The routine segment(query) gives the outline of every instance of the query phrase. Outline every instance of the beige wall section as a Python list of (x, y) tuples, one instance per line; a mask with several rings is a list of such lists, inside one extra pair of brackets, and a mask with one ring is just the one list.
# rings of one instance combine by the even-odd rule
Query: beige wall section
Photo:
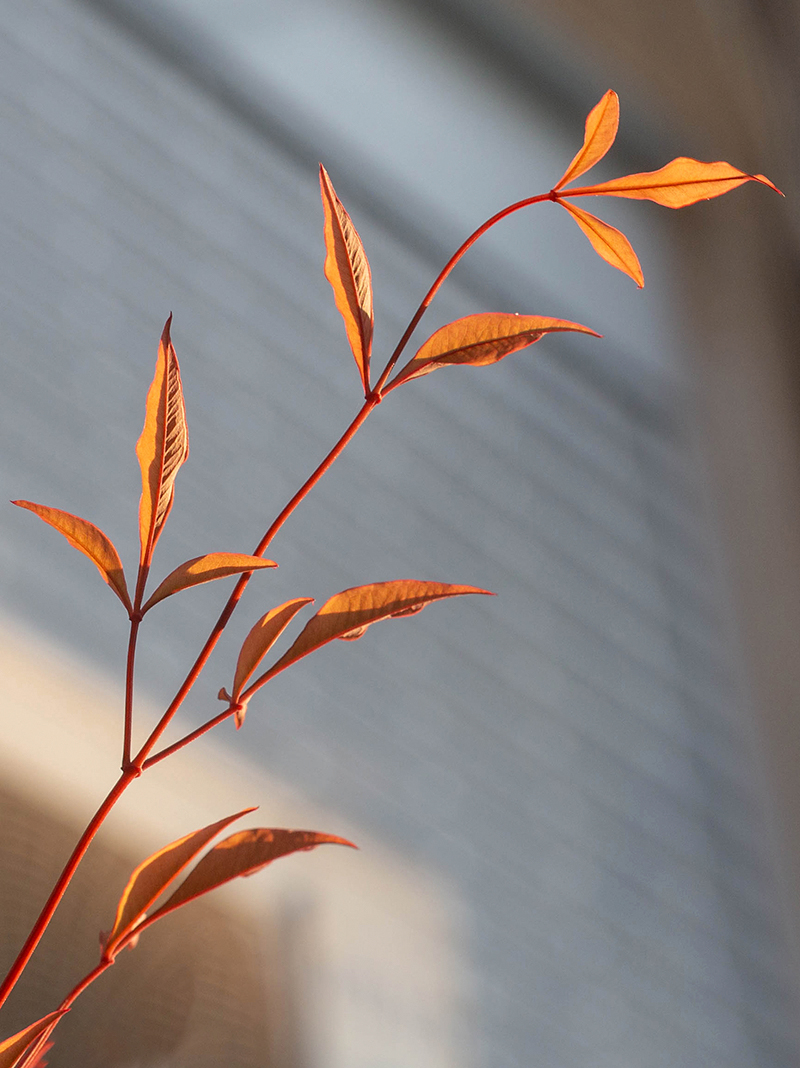
[(750, 187), (707, 207), (702, 205), (672, 216), (683, 263), (688, 335), (698, 339), (687, 357), (696, 393), (697, 434), (703, 441), (714, 506), (728, 554), (731, 581), (773, 806), (780, 845), (777, 851), (798, 962), (800, 958), (800, 418), (800, 108), (800, 6), (793, 0), (558, 0), (502, 0), (510, 8), (549, 23), (593, 63), (599, 77), (658, 120), (683, 154), (729, 161), (742, 168), (767, 173), (786, 194), (785, 201)]
[[(459, 943), (465, 920), (460, 903), (448, 886), (382, 847), (334, 813), (317, 810), (289, 789), (207, 738), (149, 772), (131, 787), (99, 835), (97, 848), (136, 863), (157, 848), (190, 831), (255, 803), (261, 808), (241, 824), (314, 828), (342, 835), (359, 843), (359, 852), (330, 847), (287, 858), (252, 878), (242, 879), (214, 894), (213, 903), (230, 924), (230, 938), (244, 938), (260, 962), (261, 975), (249, 977), (254, 989), (240, 991), (244, 1000), (263, 997), (271, 1052), (240, 1063), (281, 1068), (372, 1068), (379, 1054), (384, 1068), (462, 1068), (467, 1064), (459, 1023), (469, 999), (469, 982)], [(0, 625), (0, 685), (3, 697), (0, 719), (0, 782), (7, 797), (49, 813), (66, 826), (82, 827), (114, 779), (120, 748), (119, 689), (53, 648), (3, 621)], [(135, 955), (143, 948), (154, 954), (164, 938), (192, 938), (208, 925), (210, 913), (189, 914), (199, 903), (186, 908), (180, 936), (155, 927), (128, 960), (128, 954), (92, 991), (102, 1013), (104, 980), (111, 979), (123, 989)], [(204, 1025), (186, 1007), (185, 1033), (167, 1061), (171, 1065), (203, 1065), (197, 1031)], [(95, 945), (68, 948), (75, 955), (64, 975), (54, 979), (47, 1003), (54, 1002), (92, 965)], [(120, 862), (104, 870), (105, 895), (116, 898), (130, 869)], [(113, 908), (96, 917), (97, 930), (113, 920)], [(57, 842), (60, 866), (71, 843)], [(104, 1068), (130, 1063), (123, 1053)], [(214, 1036), (203, 1034), (206, 1047)]]

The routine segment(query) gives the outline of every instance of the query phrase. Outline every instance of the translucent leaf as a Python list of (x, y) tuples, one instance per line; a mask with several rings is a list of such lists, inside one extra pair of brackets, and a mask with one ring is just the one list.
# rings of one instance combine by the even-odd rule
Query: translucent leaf
[(340, 837), (311, 831), (264, 828), (255, 828), (236, 833), (213, 847), (199, 862), (168, 900), (146, 920), (147, 927), (170, 912), (236, 878), (253, 874), (276, 859), (298, 851), (313, 849), (320, 844), (337, 844), (357, 848), (353, 843)]
[(132, 608), (120, 558), (110, 539), (98, 528), (89, 522), (64, 511), (22, 500), (10, 502), (31, 511), (57, 530), (68, 540), (71, 545), (86, 555), (97, 567), (102, 577), (117, 595), (130, 613)]
[(554, 187), (556, 191), (586, 172), (605, 156), (615, 140), (619, 123), (619, 103), (617, 95), (613, 90), (608, 90), (586, 118), (584, 144), (572, 161), (561, 179)]
[(55, 1021), (50, 1027), (50, 1032), (42, 1036), (35, 1045), (31, 1046), (29, 1050), (26, 1054), (18, 1063), (19, 1068), (48, 1068), (49, 1062), (46, 1058), (47, 1053), (54, 1047), (54, 1042), (48, 1040), (49, 1033), (51, 1033), (55, 1026)]
[(248, 808), (187, 835), (171, 843), (146, 859), (133, 872), (120, 899), (113, 928), (105, 942), (104, 955), (113, 958), (120, 942), (138, 925), (146, 911), (174, 879), (195, 857), (213, 837), (230, 824), (254, 809)]
[(14, 1068), (29, 1048), (49, 1029), (63, 1016), (66, 1010), (59, 1010), (49, 1014), (0, 1043), (0, 1068)]
[(331, 597), (308, 623), (290, 648), (265, 675), (261, 676), (242, 696), (246, 698), (265, 682), (287, 666), (332, 640), (339, 638), (352, 639), (361, 636), (368, 626), (380, 620), (410, 613), (410, 609), (417, 609), (434, 600), (469, 594), (493, 595), (489, 591), (466, 585), (456, 585), (417, 580), (396, 580), (361, 586), (345, 590)]
[(625, 273), (635, 281), (641, 289), (644, 285), (643, 273), (637, 256), (630, 243), (623, 233), (604, 221), (565, 200), (560, 200), (561, 204), (575, 219), (581, 230), (585, 233), (596, 252), (607, 262)]
[(333, 289), (336, 306), (343, 318), (349, 343), (360, 373), (365, 394), (370, 393), (369, 368), (374, 323), (371, 272), (364, 248), (350, 217), (342, 205), (324, 168), (320, 164), (320, 179), (324, 216), (324, 236), (326, 251), (324, 273)]
[(196, 585), (248, 571), (277, 567), (275, 562), (258, 557), (241, 554), (227, 553), (212, 553), (185, 562), (168, 575), (157, 588), (142, 608), (143, 613), (160, 601), (171, 595)]
[(706, 163), (685, 157), (678, 157), (659, 170), (629, 175), (592, 186), (561, 192), (560, 197), (569, 197), (577, 195), (608, 195), (636, 199), (646, 199), (671, 208), (680, 208), (721, 195), (749, 181), (756, 181), (766, 185), (780, 193), (776, 186), (763, 175), (746, 173), (722, 161)]
[(228, 698), (232, 703), (237, 703), (244, 687), (258, 665), (291, 620), (302, 607), (313, 602), (313, 598), (298, 598), (287, 602), (273, 609), (262, 617), (249, 632), (242, 646), (236, 668), (232, 696)]
[(177, 472), (188, 456), (188, 436), (183, 395), (178, 362), (170, 337), (171, 315), (164, 328), (159, 348), (154, 378), (147, 395), (144, 428), (135, 448), (141, 469), (143, 487), (139, 515), (142, 564), (149, 564), (156, 543), (173, 503), (174, 485)]
[(547, 333), (569, 331), (601, 336), (589, 328), (569, 321), (539, 316), (526, 316), (504, 313), (479, 313), (462, 318), (439, 329), (427, 340), (412, 359), (395, 377), (383, 393), (388, 392), (399, 384), (424, 375), (441, 366), (461, 364), (481, 366), (498, 362), (506, 356), (531, 345)]

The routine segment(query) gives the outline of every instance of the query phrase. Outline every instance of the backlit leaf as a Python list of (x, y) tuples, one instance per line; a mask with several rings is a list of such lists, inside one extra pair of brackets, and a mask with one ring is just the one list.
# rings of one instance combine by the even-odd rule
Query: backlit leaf
[(248, 555), (231, 553), (212, 553), (185, 562), (168, 575), (157, 588), (142, 608), (143, 613), (160, 601), (173, 594), (195, 585), (249, 571), (277, 567), (274, 561)]
[(596, 252), (607, 262), (630, 276), (641, 289), (644, 285), (643, 273), (637, 257), (630, 243), (623, 233), (604, 221), (565, 200), (560, 200), (561, 204), (575, 219), (581, 230), (585, 233)]
[(721, 195), (749, 181), (756, 181), (766, 185), (780, 193), (776, 186), (763, 175), (743, 172), (725, 162), (703, 162), (680, 156), (658, 170), (629, 175), (592, 186), (566, 190), (560, 193), (560, 197), (571, 197), (577, 195), (606, 195), (637, 199), (646, 199), (671, 208), (680, 208)]
[(237, 663), (233, 686), (232, 703), (237, 703), (244, 687), (263, 658), (291, 620), (302, 607), (313, 602), (313, 598), (298, 598), (287, 602), (273, 609), (262, 617), (249, 632), (242, 646)]
[(429, 602), (445, 598), (469, 594), (493, 595), (489, 591), (470, 586), (415, 580), (397, 580), (360, 586), (345, 590), (331, 597), (308, 623), (290, 648), (265, 675), (261, 676), (242, 696), (246, 698), (266, 681), (292, 663), (334, 639), (352, 639), (360, 636), (373, 623), (390, 617), (411, 614), (411, 609), (419, 609)]
[(255, 828), (239, 832), (217, 844), (204, 856), (167, 901), (147, 919), (146, 927), (170, 912), (236, 878), (253, 874), (276, 859), (298, 851), (309, 850), (321, 844), (337, 844), (357, 848), (352, 842), (337, 836), (308, 831), (267, 828)]
[(25, 1056), (21, 1060), (17, 1062), (19, 1068), (48, 1068), (49, 1062), (46, 1058), (47, 1053), (54, 1047), (54, 1042), (48, 1040), (50, 1034), (55, 1027), (57, 1020), (50, 1027), (50, 1031), (46, 1034), (41, 1036), (36, 1044), (30, 1047)]
[(110, 539), (98, 528), (91, 523), (67, 512), (22, 500), (10, 502), (31, 511), (57, 530), (68, 540), (71, 545), (86, 555), (97, 567), (102, 577), (117, 595), (129, 613), (132, 608), (120, 558)]
[(478, 313), (457, 320), (439, 329), (425, 342), (412, 359), (395, 377), (384, 390), (384, 394), (402, 383), (426, 374), (441, 366), (461, 364), (480, 366), (496, 363), (508, 355), (531, 345), (547, 333), (571, 331), (601, 336), (589, 328), (569, 321), (539, 316), (526, 316), (504, 313)]
[(254, 809), (248, 808), (187, 835), (171, 843), (146, 859), (133, 872), (120, 899), (113, 928), (105, 943), (104, 956), (113, 957), (121, 940), (138, 925), (146, 911), (166, 888), (186, 867), (213, 837), (230, 824)]
[(358, 233), (336, 194), (325, 168), (320, 165), (320, 179), (322, 200), (324, 209), (324, 236), (326, 251), (324, 273), (333, 289), (336, 306), (343, 318), (347, 335), (362, 381), (365, 394), (370, 392), (369, 369), (374, 320), (371, 275), (368, 260)]
[(147, 395), (144, 428), (135, 448), (141, 469), (143, 487), (139, 515), (142, 564), (149, 564), (156, 543), (173, 503), (174, 483), (177, 472), (188, 456), (188, 436), (183, 395), (178, 362), (170, 337), (171, 315), (161, 336), (154, 378)]
[(59, 1010), (49, 1014), (0, 1043), (0, 1068), (14, 1068), (29, 1048), (50, 1028), (56, 1023), (66, 1010)]
[(557, 190), (586, 172), (605, 156), (615, 140), (619, 123), (619, 103), (617, 95), (613, 90), (608, 90), (586, 118), (584, 144), (572, 161), (561, 179), (553, 188)]

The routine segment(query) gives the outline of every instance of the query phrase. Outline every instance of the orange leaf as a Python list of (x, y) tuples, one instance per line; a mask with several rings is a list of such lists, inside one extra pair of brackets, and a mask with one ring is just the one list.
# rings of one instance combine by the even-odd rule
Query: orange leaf
[(604, 221), (564, 200), (559, 200), (561, 204), (575, 219), (581, 230), (585, 233), (596, 252), (607, 262), (630, 276), (641, 289), (644, 285), (643, 274), (637, 256), (630, 243), (623, 233)]
[(533, 344), (546, 333), (572, 331), (587, 333), (597, 337), (601, 336), (589, 328), (569, 321), (538, 316), (526, 316), (504, 313), (477, 313), (455, 321), (437, 330), (423, 345), (412, 359), (395, 377), (385, 390), (384, 394), (402, 383), (426, 374), (441, 366), (460, 364), (480, 366), (496, 363), (508, 355)]
[(152, 606), (169, 596), (195, 585), (245, 572), (279, 566), (273, 561), (249, 555), (222, 552), (209, 554), (185, 562), (168, 575), (157, 588), (142, 608), (142, 613), (147, 612)]
[(135, 448), (142, 472), (143, 489), (139, 514), (142, 564), (149, 565), (153, 550), (173, 503), (174, 483), (177, 472), (188, 456), (188, 438), (184, 402), (178, 362), (170, 337), (171, 315), (161, 336), (154, 378), (147, 395), (144, 428)]
[(585, 125), (585, 134), (583, 146), (573, 159), (560, 181), (554, 186), (554, 190), (558, 190), (569, 182), (585, 173), (603, 158), (613, 144), (617, 133), (619, 122), (619, 101), (617, 95), (613, 90), (608, 90), (587, 117)]
[(748, 181), (756, 181), (766, 185), (780, 193), (776, 186), (763, 175), (746, 173), (723, 161), (706, 163), (685, 157), (678, 157), (658, 170), (629, 175), (592, 186), (564, 191), (560, 196), (567, 197), (578, 195), (606, 195), (638, 199), (646, 199), (671, 208), (680, 208), (721, 195)]
[(320, 164), (320, 179), (324, 216), (324, 236), (326, 251), (324, 273), (333, 289), (336, 306), (343, 318), (348, 339), (361, 376), (365, 395), (370, 392), (369, 369), (374, 322), (372, 288), (370, 267), (360, 238), (349, 216), (335, 192), (325, 168)]
[(456, 585), (416, 580), (397, 580), (361, 586), (345, 590), (331, 597), (308, 623), (290, 648), (276, 664), (247, 689), (242, 696), (245, 700), (270, 678), (295, 661), (337, 638), (351, 639), (358, 637), (373, 623), (394, 616), (409, 614), (411, 609), (417, 609), (434, 600), (469, 594), (493, 595), (489, 591), (465, 585)]
[(187, 835), (164, 847), (141, 863), (133, 872), (119, 902), (113, 929), (105, 941), (104, 956), (113, 958), (122, 940), (139, 925), (144, 913), (175, 878), (194, 858), (211, 839), (228, 825), (253, 809), (249, 808)]
[(110, 539), (98, 528), (89, 522), (64, 511), (22, 500), (10, 502), (31, 511), (64, 535), (71, 545), (86, 555), (97, 567), (101, 575), (116, 594), (130, 614), (132, 607), (120, 558)]
[(25, 1053), (47, 1030), (52, 1028), (59, 1019), (68, 1010), (58, 1010), (47, 1015), (4, 1041), (0, 1043), (0, 1068), (14, 1068)]
[(213, 847), (199, 862), (168, 900), (146, 920), (143, 926), (149, 926), (164, 915), (238, 877), (251, 875), (278, 858), (298, 851), (309, 850), (321, 844), (338, 844), (357, 848), (353, 843), (340, 837), (316, 832), (267, 828), (254, 828), (236, 833)]
[(298, 598), (287, 602), (273, 609), (262, 617), (249, 632), (242, 646), (237, 663), (233, 686), (232, 703), (238, 703), (243, 688), (265, 655), (297, 612), (307, 604), (313, 603), (313, 598)]

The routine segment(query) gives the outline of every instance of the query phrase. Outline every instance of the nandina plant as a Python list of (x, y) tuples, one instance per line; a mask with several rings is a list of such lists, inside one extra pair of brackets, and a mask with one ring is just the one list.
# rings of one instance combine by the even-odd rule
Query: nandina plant
[[(267, 611), (251, 628), (241, 648), (229, 688), (218, 691), (225, 707), (170, 746), (158, 748), (161, 737), (196, 682), (255, 573), (277, 566), (264, 556), (274, 536), (346, 447), (373, 410), (395, 389), (446, 365), (490, 365), (554, 332), (568, 331), (601, 336), (587, 326), (539, 315), (480, 312), (452, 322), (433, 333), (401, 369), (395, 369), (423, 315), (445, 280), (470, 247), (502, 218), (531, 205), (551, 201), (571, 214), (599, 256), (643, 286), (643, 274), (636, 254), (624, 234), (574, 202), (583, 197), (609, 196), (652, 201), (676, 209), (721, 195), (751, 180), (777, 189), (765, 176), (745, 173), (725, 162), (706, 163), (680, 156), (654, 172), (631, 174), (595, 185), (570, 186), (605, 156), (615, 140), (619, 118), (618, 97), (609, 90), (587, 116), (583, 145), (553, 188), (505, 207), (477, 228), (451, 257), (428, 290), (374, 384), (370, 375), (374, 317), (370, 268), (363, 245), (324, 168), (320, 167), (326, 257), (324, 265), (357, 367), (364, 397), (360, 410), (333, 448), (273, 521), (251, 555), (216, 551), (184, 562), (147, 593), (155, 550), (173, 505), (176, 476), (188, 454), (188, 434), (179, 367), (167, 320), (159, 345), (155, 374), (146, 399), (144, 428), (135, 449), (143, 475), (139, 514), (140, 554), (132, 596), (119, 555), (108, 537), (91, 522), (55, 508), (22, 500), (12, 502), (37, 514), (90, 559), (125, 609), (130, 621), (124, 697), (121, 774), (79, 839), (20, 952), (0, 986), (0, 1007), (20, 978), (94, 836), (127, 789), (148, 770), (229, 718), (242, 728), (251, 699), (278, 674), (334, 639), (355, 640), (379, 620), (414, 615), (432, 601), (464, 595), (486, 595), (490, 592), (472, 586), (413, 579), (399, 579), (351, 588), (334, 595), (310, 618), (286, 652), (259, 674), (262, 663), (278, 638), (313, 598), (302, 595)], [(115, 962), (121, 950), (134, 947), (142, 934), (166, 915), (239, 876), (251, 874), (280, 857), (328, 843), (352, 846), (346, 839), (319, 832), (258, 827), (233, 833), (202, 853), (228, 826), (254, 809), (246, 809), (186, 835), (144, 860), (134, 871), (122, 892), (110, 932), (103, 936), (99, 961), (48, 1014), (0, 1044), (0, 1068), (43, 1068), (55, 1027), (80, 994)], [(238, 575), (235, 586), (178, 691), (140, 749), (134, 753), (134, 678), (138, 632), (147, 614), (162, 601), (194, 585)]]

